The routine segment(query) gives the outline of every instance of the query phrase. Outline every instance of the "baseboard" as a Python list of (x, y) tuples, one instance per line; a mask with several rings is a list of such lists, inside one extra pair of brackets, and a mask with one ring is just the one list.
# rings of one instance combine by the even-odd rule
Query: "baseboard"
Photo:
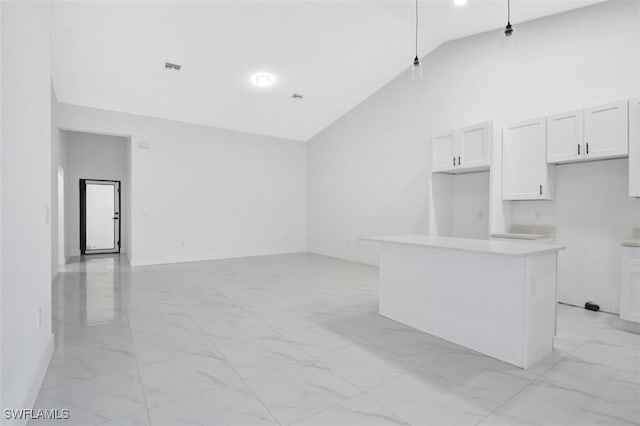
[(354, 256), (346, 255), (344, 253), (340, 253), (336, 251), (309, 247), (307, 252), (314, 254), (335, 258), (352, 262), (359, 263), (371, 266), (378, 266), (378, 261), (372, 261), (367, 259)]
[(199, 262), (203, 261), (220, 260), (249, 257), (257, 257), (288, 254), (303, 253), (307, 251), (304, 247), (299, 249), (289, 250), (283, 251), (251, 253), (244, 254), (216, 256), (214, 255), (192, 256), (146, 259), (141, 260), (133, 258), (129, 258), (130, 266), (146, 266), (170, 264), (184, 263)]
[[(52, 333), (37, 364), (31, 383), (26, 393), (22, 399), (24, 404), (16, 408), (32, 408), (34, 407), (47, 371), (54, 351), (54, 337)], [(28, 424), (28, 419), (22, 419), (20, 420), (9, 420), (7, 424), (10, 425), (20, 426)]]

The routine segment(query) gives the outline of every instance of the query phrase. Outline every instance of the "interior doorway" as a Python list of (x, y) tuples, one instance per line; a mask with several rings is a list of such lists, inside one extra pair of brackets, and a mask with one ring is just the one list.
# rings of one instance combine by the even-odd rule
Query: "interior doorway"
[(121, 230), (120, 211), (121, 200), (120, 189), (120, 181), (110, 180), (102, 180), (80, 179), (80, 251), (82, 255), (108, 253), (120, 253), (121, 242), (120, 237)]

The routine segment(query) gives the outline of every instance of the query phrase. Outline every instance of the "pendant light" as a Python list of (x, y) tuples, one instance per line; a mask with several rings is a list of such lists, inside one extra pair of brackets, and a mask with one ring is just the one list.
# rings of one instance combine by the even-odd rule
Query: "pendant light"
[(506, 37), (512, 37), (514, 32), (514, 29), (511, 24), (510, 19), (510, 0), (507, 0), (508, 6), (508, 20), (504, 33)]
[(412, 78), (417, 77), (415, 75), (422, 76), (422, 71), (421, 62), (418, 55), (418, 42), (419, 30), (418, 32), (419, 24), (419, 19), (418, 0), (415, 0), (415, 56), (413, 61), (412, 70)]
[(503, 48), (516, 48), (516, 42), (515, 29), (511, 23), (511, 15), (510, 0), (507, 0), (507, 24), (504, 30), (504, 35), (502, 45), (503, 43)]

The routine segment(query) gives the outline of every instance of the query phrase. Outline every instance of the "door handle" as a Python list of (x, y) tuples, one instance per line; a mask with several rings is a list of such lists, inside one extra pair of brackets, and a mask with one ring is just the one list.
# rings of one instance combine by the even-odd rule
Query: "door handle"
[(586, 146), (586, 153), (588, 156), (589, 152), (589, 144), (587, 141)]
[(540, 184), (539, 189), (540, 196), (542, 196), (542, 184), (541, 186)]
[(453, 160), (453, 166), (457, 165), (456, 164), (456, 160), (454, 155)]
[(581, 146), (582, 145), (578, 144), (578, 155), (582, 154), (581, 153)]
[(461, 165), (461, 158), (462, 157), (458, 156), (458, 165)]

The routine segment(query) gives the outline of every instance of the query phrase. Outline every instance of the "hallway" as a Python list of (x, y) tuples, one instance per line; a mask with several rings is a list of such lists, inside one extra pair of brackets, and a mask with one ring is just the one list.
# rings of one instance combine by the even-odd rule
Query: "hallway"
[[(559, 327), (555, 353), (527, 372), (377, 316), (377, 268), (310, 254), (295, 254), (133, 268), (116, 256), (92, 256), (81, 262), (78, 257), (60, 273), (53, 286), (53, 321), (56, 349), (35, 408), (69, 408), (71, 419), (51, 424), (77, 425), (320, 424), (447, 424), (602, 423), (631, 424), (640, 422), (640, 360), (638, 335), (620, 330), (618, 317), (559, 305)], [(32, 425), (48, 424), (34, 419)]]

